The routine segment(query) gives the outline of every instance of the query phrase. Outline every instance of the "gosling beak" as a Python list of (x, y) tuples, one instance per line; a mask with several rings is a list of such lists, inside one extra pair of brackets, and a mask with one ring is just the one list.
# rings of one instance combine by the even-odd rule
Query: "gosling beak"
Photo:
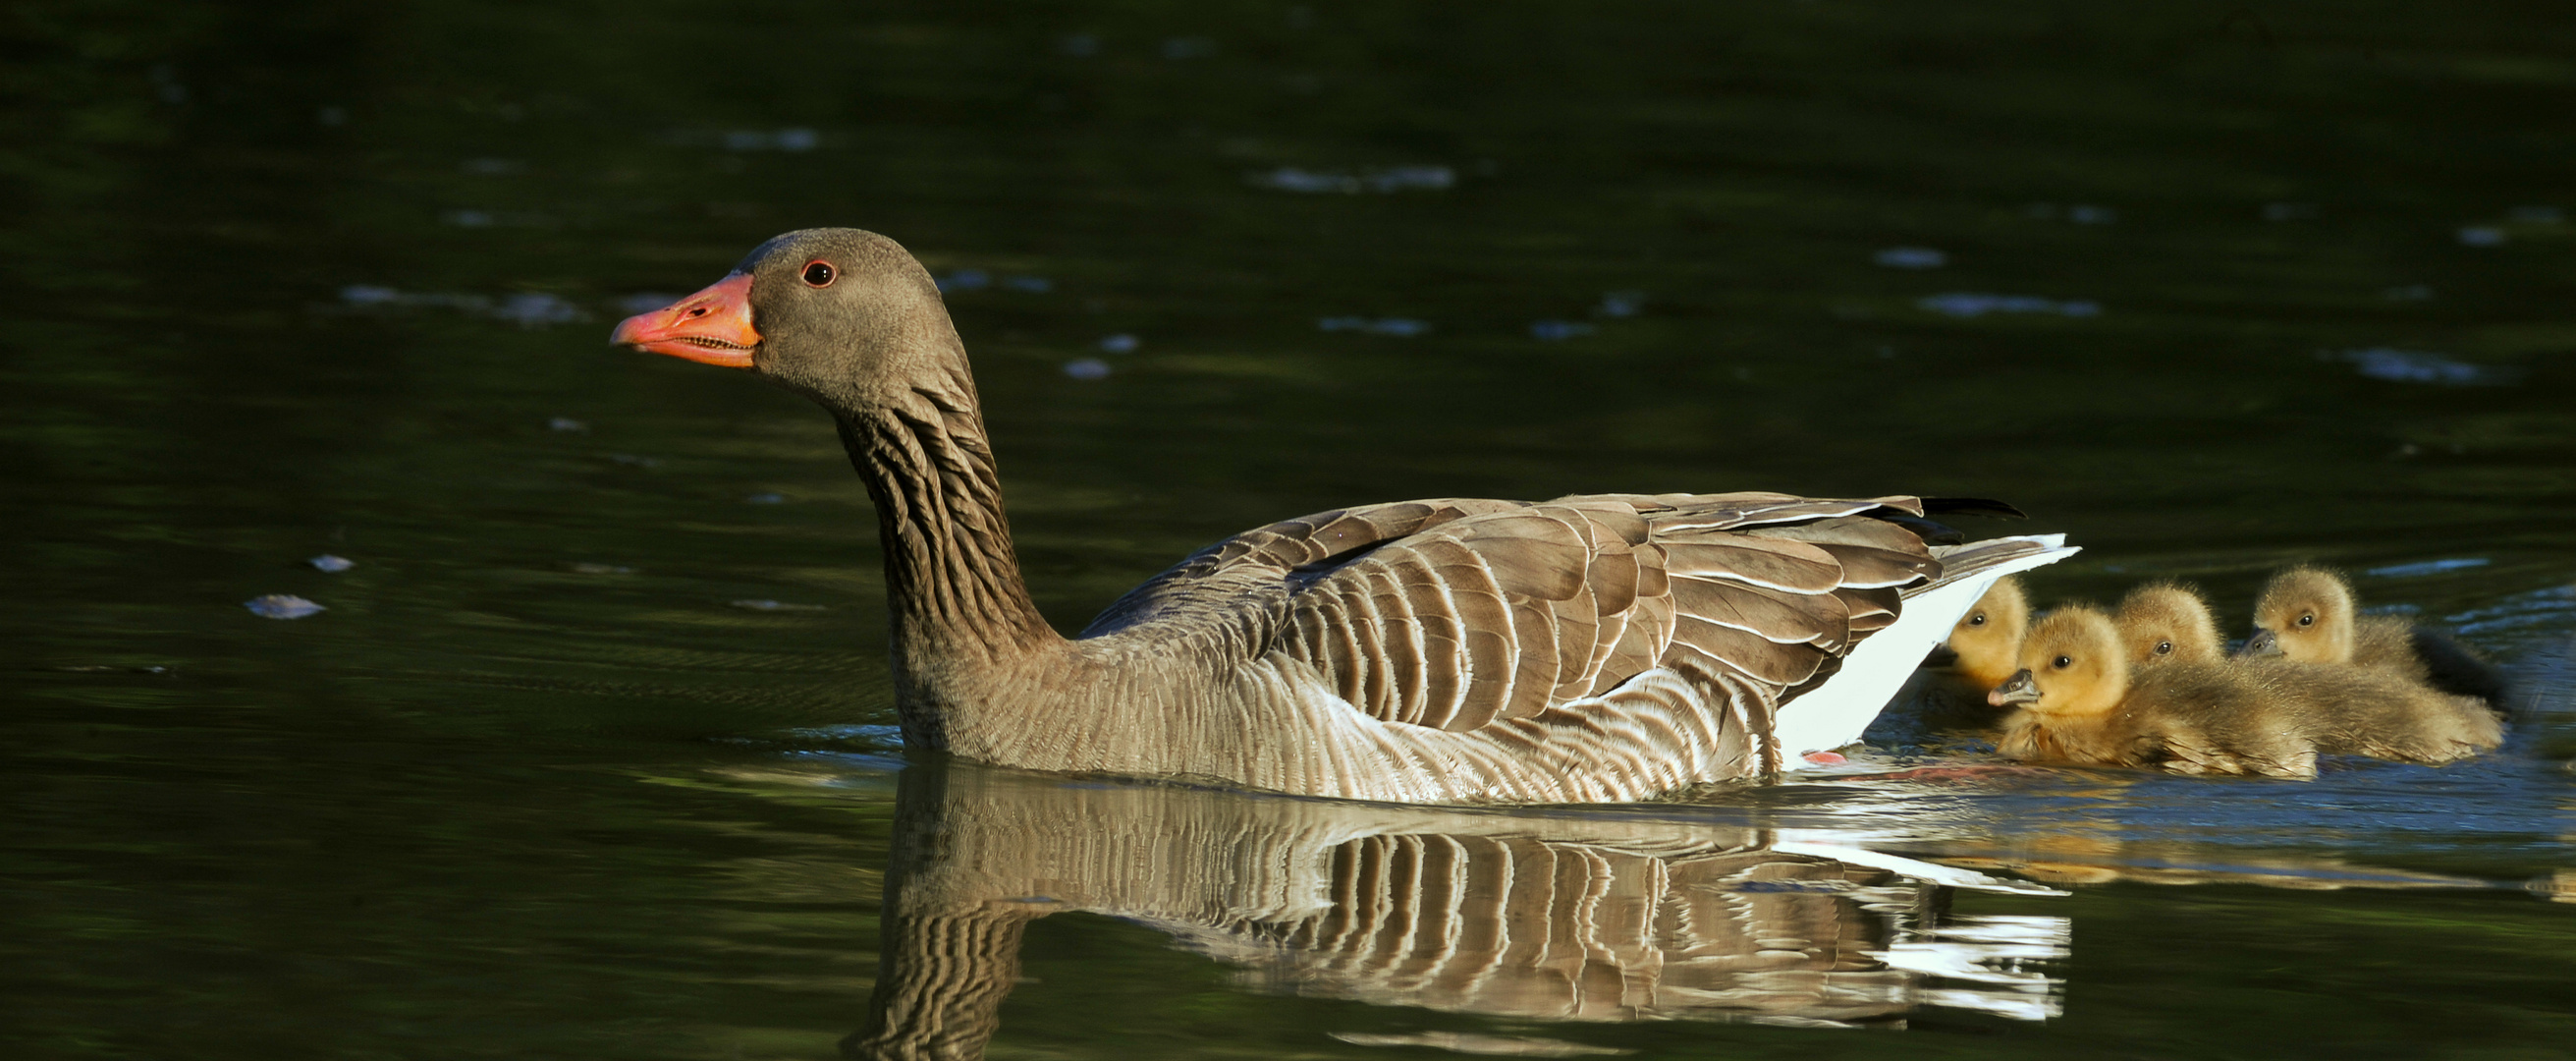
[(2257, 632), (2247, 640), (2237, 654), (2240, 658), (2280, 657), (2285, 654), (2278, 641), (2278, 636), (2273, 630), (2266, 628), (2258, 628)]
[(737, 273), (668, 307), (632, 316), (621, 322), (611, 335), (611, 342), (645, 352), (658, 353), (725, 367), (752, 368), (754, 349), (763, 339), (753, 327), (748, 299), (753, 277), (744, 273)]
[(2042, 696), (2031, 670), (2024, 669), (2017, 672), (1988, 694), (1988, 704), (1997, 707), (2016, 707), (2025, 706), (2037, 703)]
[(1955, 666), (1959, 659), (1959, 654), (1947, 645), (1935, 645), (1921, 664), (1922, 668), (1947, 668)]

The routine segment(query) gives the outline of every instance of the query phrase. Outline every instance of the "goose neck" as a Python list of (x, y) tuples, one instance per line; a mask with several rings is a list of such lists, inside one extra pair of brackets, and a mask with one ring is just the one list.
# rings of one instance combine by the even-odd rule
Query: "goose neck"
[(1062, 640), (1038, 613), (1025, 587), (1004, 513), (996, 467), (969, 385), (954, 395), (944, 388), (914, 388), (893, 402), (874, 403), (864, 411), (837, 410), (842, 438), (878, 512), (900, 683), (907, 701), (952, 699), (942, 692), (958, 680)]

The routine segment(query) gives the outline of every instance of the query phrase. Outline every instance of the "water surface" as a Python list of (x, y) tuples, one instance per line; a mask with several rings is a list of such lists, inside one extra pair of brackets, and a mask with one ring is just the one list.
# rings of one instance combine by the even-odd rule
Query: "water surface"
[[(2576, 1032), (2576, 773), (2575, 369), (2571, 31), (2551, 8), (2002, 4), (1964, 11), (1824, 0), (1786, 5), (898, 5), (36, 4), (13, 15), (1, 265), (19, 292), (0, 392), (0, 485), (13, 516), (1, 952), (12, 1056), (809, 1057), (934, 1040), (997, 1057), (1544, 1055), (2555, 1056)], [(2517, 675), (2506, 749), (2449, 769), (2344, 762), (2312, 785), (2075, 771), (1944, 773), (1983, 754), (1891, 715), (1847, 772), (1636, 807), (1459, 815), (1056, 778), (905, 759), (894, 746), (873, 518), (820, 412), (753, 379), (604, 346), (617, 317), (712, 281), (761, 238), (810, 224), (858, 224), (902, 239), (940, 276), (975, 361), (1035, 597), (1067, 629), (1191, 548), (1282, 516), (1396, 497), (1747, 489), (2000, 496), (2075, 539), (2088, 551), (2033, 580), (2041, 599), (2111, 598), (2149, 576), (2197, 579), (2240, 634), (2262, 577), (2302, 558), (2355, 570), (2365, 603), (2454, 629)], [(902, 959), (944, 902), (1010, 913), (1016, 945), (950, 979), (906, 980)], [(1053, 876), (960, 882), (926, 835)], [(901, 988), (926, 982), (964, 1017), (888, 1023)], [(273, 593), (325, 609), (283, 621), (242, 606)]]

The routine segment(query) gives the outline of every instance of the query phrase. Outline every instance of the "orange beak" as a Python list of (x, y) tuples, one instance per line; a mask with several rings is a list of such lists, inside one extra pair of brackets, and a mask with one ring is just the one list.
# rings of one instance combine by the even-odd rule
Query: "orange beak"
[(612, 333), (611, 343), (708, 364), (739, 368), (753, 367), (753, 350), (763, 339), (753, 327), (748, 299), (753, 277), (744, 273), (734, 273), (717, 283), (666, 308), (636, 315), (623, 320)]

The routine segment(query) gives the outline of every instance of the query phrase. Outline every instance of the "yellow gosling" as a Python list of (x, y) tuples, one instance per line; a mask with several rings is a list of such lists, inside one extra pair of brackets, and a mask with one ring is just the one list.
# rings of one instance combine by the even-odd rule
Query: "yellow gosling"
[(2385, 672), (2360, 667), (2316, 667), (2265, 659), (2210, 663), (2171, 662), (2134, 669), (2113, 618), (2094, 607), (2078, 605), (2059, 609), (2036, 623), (2023, 640), (2020, 671), (1992, 693), (1991, 703), (2018, 708), (2006, 722), (1997, 750), (2017, 760), (2078, 764), (2153, 767), (2181, 773), (2222, 773), (2313, 779), (2318, 754), (2349, 754), (2433, 764), (2453, 761), (2499, 745), (2502, 736), (2494, 717), (2472, 699), (2441, 694)]
[(1945, 669), (1979, 691), (1994, 688), (2018, 669), (2019, 647), (2028, 625), (2030, 610), (2025, 592), (2017, 576), (2007, 576), (1997, 581), (1955, 624), (1944, 645), (1949, 654)]
[(2174, 662), (2193, 663), (2217, 663), (2225, 660), (2224, 643), (2206, 598), (2198, 588), (2185, 583), (2162, 581), (2136, 587), (2122, 599), (2114, 618), (2132, 665), (2142, 667)]
[(2249, 657), (2277, 657), (2300, 663), (2350, 664), (2387, 670), (2443, 691), (2494, 701), (2502, 694), (2502, 675), (2482, 657), (2437, 632), (2418, 627), (2396, 616), (2360, 615), (2356, 597), (2344, 575), (2331, 569), (2304, 565), (2279, 572), (2267, 583), (2255, 607), (2256, 631), (2241, 653)]

